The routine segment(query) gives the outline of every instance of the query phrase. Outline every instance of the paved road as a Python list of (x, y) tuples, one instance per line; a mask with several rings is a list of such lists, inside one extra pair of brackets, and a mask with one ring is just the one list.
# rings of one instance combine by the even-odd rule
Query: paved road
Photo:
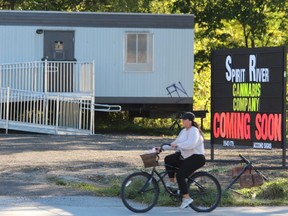
[[(62, 196), (58, 197), (52, 196), (38, 198), (12, 197), (2, 196), (4, 197), (0, 197), (0, 215), (3, 216), (115, 216), (125, 216), (142, 215), (144, 214), (136, 214), (126, 209), (118, 198), (103, 198), (87, 196)], [(288, 206), (282, 207), (242, 207), (224, 208), (220, 207), (208, 214), (206, 213), (197, 213), (189, 208), (183, 210), (175, 207), (156, 207), (144, 215), (151, 216), (154, 215), (160, 216), (179, 215), (184, 216), (192, 215), (196, 216), (201, 215), (226, 216), (271, 216), (288, 215)]]

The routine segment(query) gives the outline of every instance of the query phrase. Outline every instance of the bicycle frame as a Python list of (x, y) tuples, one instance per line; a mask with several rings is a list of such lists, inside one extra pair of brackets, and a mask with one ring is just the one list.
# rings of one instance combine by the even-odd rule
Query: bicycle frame
[[(159, 185), (160, 181), (162, 183), (166, 192), (167, 193), (169, 194), (171, 198), (176, 198), (171, 200), (176, 201), (181, 201), (182, 197), (178, 188), (177, 191), (169, 189), (166, 185), (164, 181), (165, 176), (168, 175), (169, 172), (173, 172), (174, 171), (170, 171), (164, 170), (166, 171), (159, 172), (156, 170), (156, 166), (154, 166), (151, 171), (150, 173), (146, 172), (147, 173), (151, 176), (150, 177), (147, 181), (145, 185), (143, 187), (139, 192), (145, 192), (147, 187), (148, 187), (153, 178), (157, 181), (158, 185)], [(205, 191), (205, 187), (201, 184), (196, 181), (192, 180), (192, 176), (195, 174), (203, 172), (205, 173), (205, 171), (197, 171), (199, 172), (195, 172), (188, 177), (187, 180), (193, 182), (190, 184), (192, 184), (200, 190), (203, 191)], [(167, 166), (173, 167), (178, 169), (179, 168), (170, 165), (164, 164)], [(158, 178), (158, 181), (155, 177), (155, 174)]]
[[(143, 187), (143, 189), (147, 187), (152, 180), (152, 178), (155, 178), (158, 184), (158, 186), (160, 181), (163, 185), (166, 192), (171, 196), (178, 198), (178, 197), (182, 197), (179, 190), (177, 190), (177, 193), (175, 193), (167, 187), (164, 181), (165, 176), (169, 174), (167, 173), (174, 172), (176, 171), (170, 171), (164, 170), (166, 171), (159, 172), (156, 170), (156, 166), (154, 166), (151, 171), (150, 173), (150, 177), (147, 182)], [(157, 162), (160, 158), (159, 155), (162, 151), (163, 150), (163, 146), (167, 144), (162, 144), (164, 145), (161, 145), (159, 152), (157, 156)], [(204, 189), (202, 185), (194, 181), (195, 186), (202, 190)], [(167, 166), (175, 169), (177, 170), (180, 168), (167, 164), (161, 165), (165, 167)], [(192, 173), (187, 179), (187, 180), (191, 180), (191, 178), (190, 177), (195, 173)], [(153, 176), (155, 175), (155, 173), (158, 178), (158, 180)]]
[[(148, 170), (140, 172), (133, 173), (125, 178), (122, 184), (121, 189), (121, 198), (125, 206), (130, 210), (137, 213), (143, 213), (148, 211), (154, 207), (158, 200), (161, 187), (158, 187), (162, 184), (166, 192), (174, 202), (178, 202), (182, 200), (182, 196), (180, 193), (179, 189), (167, 187), (165, 183), (167, 178), (169, 177), (169, 173), (173, 172), (177, 172), (179, 168), (171, 165), (165, 164), (161, 164), (162, 167), (173, 167), (172, 170), (161, 169), (157, 170), (157, 166), (154, 165), (150, 171)], [(197, 171), (190, 175), (187, 179), (187, 183), (189, 186), (189, 194), (194, 197), (194, 202), (189, 206), (194, 210), (198, 212), (209, 212), (215, 209), (218, 205), (221, 199), (221, 186), (216, 178), (212, 175), (204, 171)], [(136, 198), (136, 203), (138, 200), (140, 205), (135, 205), (134, 198), (138, 197)], [(138, 177), (140, 181), (140, 185), (137, 186)], [(159, 161), (159, 157), (157, 154), (156, 161)], [(203, 199), (207, 199), (208, 200), (203, 202)], [(133, 185), (135, 187), (133, 190)], [(145, 195), (147, 193), (148, 197)], [(147, 202), (147, 197), (149, 200)]]
[[(147, 182), (143, 187), (143, 188), (148, 186), (149, 182), (151, 182), (153, 177), (157, 182), (159, 185), (160, 181), (164, 187), (165, 190), (170, 196), (179, 197), (177, 196), (181, 197), (180, 194), (176, 194), (174, 193), (170, 190), (169, 190), (164, 181), (165, 176), (167, 176), (169, 172), (173, 172), (174, 171), (170, 171), (164, 170), (166, 171), (159, 172), (156, 170), (156, 166), (154, 166), (149, 174), (150, 176), (150, 177)], [(177, 169), (179, 168), (170, 165), (166, 165), (166, 164), (163, 166), (169, 166)], [(158, 179), (155, 178), (155, 174), (158, 178)]]
[(239, 154), (240, 159), (241, 157), (241, 162), (244, 162), (246, 164), (241, 171), (230, 183), (226, 188), (225, 190), (227, 190), (231, 188), (239, 179), (246, 170), (252, 170), (252, 168), (256, 172), (262, 175), (263, 179), (267, 181), (269, 181), (267, 177), (260, 171), (254, 166), (252, 161), (250, 161), (243, 156), (244, 155)]

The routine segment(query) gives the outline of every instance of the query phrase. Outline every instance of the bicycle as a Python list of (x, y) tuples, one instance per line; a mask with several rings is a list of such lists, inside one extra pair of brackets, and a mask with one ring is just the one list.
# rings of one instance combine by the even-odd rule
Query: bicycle
[[(145, 171), (133, 173), (126, 177), (122, 183), (120, 196), (123, 203), (130, 211), (137, 213), (144, 213), (152, 209), (156, 204), (158, 200), (160, 191), (160, 186), (162, 184), (165, 190), (170, 196), (173, 201), (181, 202), (182, 197), (178, 189), (169, 188), (165, 184), (164, 179), (168, 177), (169, 171), (164, 171), (158, 172), (156, 169), (160, 158), (159, 154), (163, 151), (163, 146), (168, 144), (162, 144), (158, 152), (150, 154), (153, 159), (149, 165), (145, 165), (144, 161), (145, 168), (152, 167), (151, 173)], [(203, 171), (195, 172), (187, 178), (189, 196), (194, 200), (189, 206), (197, 212), (211, 212), (217, 207), (221, 199), (221, 186), (217, 179), (210, 173)]]
[(241, 157), (241, 162), (245, 163), (245, 165), (235, 178), (233, 179), (225, 189), (226, 191), (230, 189), (231, 189), (231, 188), (240, 178), (245, 172), (247, 170), (251, 170), (249, 171), (253, 170), (261, 176), (264, 180), (268, 182), (269, 180), (263, 173), (254, 166), (252, 161), (249, 160), (241, 154), (239, 154), (240, 159)]

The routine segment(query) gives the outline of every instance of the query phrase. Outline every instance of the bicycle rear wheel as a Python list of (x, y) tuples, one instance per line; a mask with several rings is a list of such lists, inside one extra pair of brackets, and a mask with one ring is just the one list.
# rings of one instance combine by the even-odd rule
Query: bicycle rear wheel
[(218, 205), (221, 199), (221, 187), (217, 179), (212, 175), (206, 172), (196, 172), (198, 173), (194, 173), (188, 180), (188, 183), (189, 189), (188, 189), (190, 197), (194, 200), (193, 201), (190, 205), (190, 207), (194, 210), (198, 212), (210, 212), (215, 209)]
[(148, 211), (154, 207), (157, 202), (159, 195), (159, 186), (155, 178), (151, 177), (151, 175), (145, 172), (139, 172), (129, 175), (123, 182), (121, 188), (121, 192), (120, 196), (123, 203), (128, 209), (136, 213), (143, 213)]

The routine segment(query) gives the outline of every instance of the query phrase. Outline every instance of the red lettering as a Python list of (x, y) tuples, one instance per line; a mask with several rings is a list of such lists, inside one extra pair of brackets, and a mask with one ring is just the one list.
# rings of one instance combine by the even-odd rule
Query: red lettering
[(232, 116), (231, 113), (226, 113), (226, 119), (225, 124), (227, 129), (226, 132), (226, 138), (232, 139), (230, 138), (232, 138), (234, 133), (233, 128), (233, 122), (234, 122), (232, 118), (231, 120)]
[(262, 117), (262, 123), (263, 127), (260, 129), (262, 129), (261, 132), (262, 138), (263, 140), (267, 140), (267, 134), (269, 134), (265, 132), (268, 130), (267, 123), (268, 123), (267, 120), (268, 122), (267, 115), (268, 114), (263, 114)]
[(220, 116), (219, 118), (219, 113), (215, 113), (213, 119), (213, 134), (215, 138), (218, 138), (220, 134), (219, 126), (219, 122)]
[(239, 125), (240, 126), (236, 128), (238, 129), (237, 132), (237, 136), (239, 139), (243, 139), (244, 138), (243, 133), (243, 119), (244, 121), (243, 116), (244, 113), (239, 114), (241, 115), (237, 115), (237, 122)]
[(246, 131), (244, 131), (244, 139), (250, 139), (251, 137), (250, 122), (250, 116), (247, 112), (244, 116), (244, 122), (250, 123), (246, 125), (248, 126), (245, 127)]
[(268, 135), (267, 133), (267, 135), (269, 140), (273, 140), (275, 135), (273, 126), (274, 124), (274, 117), (273, 115), (269, 115), (268, 118), (268, 122), (266, 123), (268, 123), (266, 128), (267, 128)]
[(274, 130), (275, 138), (274, 136), (274, 141), (282, 141), (282, 114), (275, 114), (274, 116), (274, 120), (275, 124), (273, 128)]
[(220, 118), (220, 135), (223, 139), (224, 138), (226, 134), (226, 130), (224, 129), (228, 126), (226, 126), (226, 122), (225, 121), (226, 117), (225, 113), (221, 113)]
[(282, 131), (281, 127), (282, 123), (282, 114), (271, 114), (267, 115), (266, 113), (262, 114), (262, 116), (260, 113), (256, 114), (255, 123), (256, 128), (255, 132), (255, 136), (257, 140), (262, 140), (267, 141), (265, 140), (274, 141), (282, 141)]
[(229, 139), (249, 139), (251, 138), (250, 127), (250, 117), (249, 113), (245, 113), (227, 112), (228, 113), (222, 112), (224, 113), (214, 113), (213, 120), (213, 134), (215, 138), (220, 138), (218, 137)]
[(261, 126), (260, 123), (261, 119), (261, 115), (258, 113), (257, 112), (255, 119), (255, 127), (256, 125), (255, 138), (258, 140), (262, 139), (261, 138), (261, 134), (259, 130), (261, 130)]

